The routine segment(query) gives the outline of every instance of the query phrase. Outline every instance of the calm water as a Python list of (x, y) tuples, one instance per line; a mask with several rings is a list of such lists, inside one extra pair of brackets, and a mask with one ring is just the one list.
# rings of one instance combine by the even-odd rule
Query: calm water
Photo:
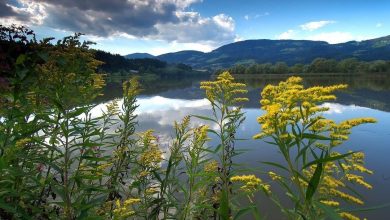
[[(338, 99), (333, 103), (325, 103), (330, 109), (324, 116), (337, 121), (358, 117), (374, 117), (379, 121), (375, 124), (363, 125), (353, 129), (350, 139), (338, 149), (341, 153), (350, 150), (363, 150), (366, 154), (366, 165), (376, 173), (366, 178), (375, 188), (371, 190), (358, 190), (365, 198), (367, 207), (390, 203), (390, 75), (361, 76), (317, 77), (305, 77), (305, 86), (322, 85), (328, 85), (340, 83), (345, 83), (350, 85), (348, 90), (338, 94)], [(139, 124), (138, 131), (143, 131), (149, 129), (154, 129), (160, 138), (162, 145), (166, 147), (173, 134), (173, 122), (191, 114), (202, 115), (209, 115), (211, 111), (208, 101), (203, 98), (203, 92), (199, 88), (199, 79), (179, 79), (175, 80), (162, 80), (146, 83), (144, 92), (138, 99), (139, 107), (137, 111)], [(250, 102), (245, 105), (244, 111), (246, 115), (246, 120), (238, 132), (238, 138), (248, 139), (236, 143), (236, 149), (248, 151), (234, 159), (236, 162), (245, 164), (264, 179), (268, 178), (260, 172), (273, 169), (260, 164), (261, 170), (259, 168), (259, 161), (280, 161), (281, 156), (274, 146), (267, 144), (260, 140), (253, 141), (250, 137), (259, 132), (260, 126), (256, 123), (256, 118), (263, 113), (260, 109), (260, 92), (267, 83), (276, 83), (288, 77), (266, 77), (254, 79), (240, 79), (249, 86), (249, 94)], [(105, 94), (101, 101), (105, 102), (121, 95), (121, 79), (109, 79)], [(258, 197), (258, 204), (263, 214), (267, 215), (269, 219), (281, 219), (280, 212), (266, 199)], [(360, 214), (361, 217), (367, 217), (371, 219), (389, 219), (390, 207)], [(204, 122), (194, 119), (192, 124), (199, 124)], [(213, 146), (213, 141), (208, 145)], [(356, 189), (361, 189), (358, 185)]]

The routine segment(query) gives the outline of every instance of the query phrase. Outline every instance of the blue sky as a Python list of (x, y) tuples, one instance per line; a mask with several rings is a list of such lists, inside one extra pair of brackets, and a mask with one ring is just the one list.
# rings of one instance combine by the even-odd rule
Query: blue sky
[(210, 51), (225, 44), (248, 39), (293, 39), (322, 40), (331, 43), (338, 43), (353, 40), (363, 40), (390, 35), (390, 1), (346, 0), (324, 0), (320, 1), (308, 0), (240, 0), (109, 0), (65, 0), (0, 0), (0, 24), (22, 24), (31, 27), (39, 37), (53, 36), (59, 38), (77, 32), (81, 32), (86, 34), (84, 38), (96, 42), (95, 48), (123, 55), (136, 52), (147, 52), (155, 55), (182, 50), (191, 50)]

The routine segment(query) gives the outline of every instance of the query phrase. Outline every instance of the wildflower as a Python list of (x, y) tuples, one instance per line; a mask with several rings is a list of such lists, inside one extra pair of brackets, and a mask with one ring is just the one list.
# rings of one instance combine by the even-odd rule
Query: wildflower
[(260, 188), (261, 187), (265, 192), (270, 193), (270, 186), (267, 184), (262, 183), (261, 179), (258, 178), (254, 175), (243, 175), (239, 176), (234, 176), (229, 179), (233, 182), (240, 182), (244, 184), (244, 185), (239, 188), (243, 191), (251, 194), (259, 190)]
[(114, 100), (110, 102), (106, 105), (107, 111), (109, 115), (117, 115), (119, 112), (118, 100), (114, 99), (116, 100)]
[(218, 162), (216, 160), (213, 160), (209, 161), (209, 162), (205, 164), (204, 169), (204, 171), (208, 173), (215, 172), (217, 171), (218, 167)]
[(233, 105), (242, 102), (248, 101), (248, 99), (244, 97), (240, 97), (238, 96), (247, 93), (246, 86), (245, 84), (241, 83), (234, 82), (234, 77), (228, 72), (226, 71), (218, 75), (216, 81), (209, 81), (201, 82), (201, 89), (205, 90), (207, 99), (211, 102), (214, 103), (214, 102), (225, 103), (225, 101), (227, 105)]
[(363, 186), (368, 189), (372, 189), (372, 186), (363, 180), (363, 177), (358, 175), (352, 174), (346, 174), (346, 177), (348, 181), (353, 182), (354, 182)]
[[(298, 77), (290, 77), (290, 78), (276, 86), (272, 85), (267, 85), (263, 90), (261, 94), (262, 99), (260, 102), (262, 106), (261, 108), (267, 112), (256, 120), (262, 125), (262, 132), (254, 136), (255, 139), (259, 139), (274, 134), (277, 129), (284, 130), (288, 124), (293, 124), (301, 120), (305, 123), (308, 124), (311, 117), (313, 117), (320, 112), (328, 111), (328, 107), (322, 107), (316, 106), (317, 103), (336, 99), (331, 93), (337, 90), (346, 88), (346, 85), (340, 85), (325, 87), (318, 86), (305, 89), (302, 84), (302, 78)], [(321, 129), (325, 126), (324, 121), (320, 121), (315, 128)]]
[(332, 195), (336, 196), (348, 201), (361, 205), (365, 204), (364, 203), (362, 200), (348, 194), (332, 188), (333, 189), (330, 189), (329, 193)]
[(162, 153), (158, 146), (155, 142), (156, 142), (156, 138), (153, 134), (153, 130), (149, 130), (141, 134), (142, 140), (141, 140), (144, 147), (144, 151), (140, 156), (138, 161), (141, 166), (148, 168), (152, 168), (154, 169), (158, 167), (160, 162), (162, 161)]
[(133, 77), (129, 80), (124, 82), (123, 85), (124, 96), (126, 99), (133, 98), (140, 92), (140, 86), (136, 77)]
[(134, 198), (130, 198), (126, 200), (122, 204), (120, 200), (116, 200), (115, 205), (116, 206), (114, 210), (113, 211), (115, 220), (116, 219), (125, 219), (129, 217), (134, 215), (136, 213), (132, 208), (131, 206), (140, 202), (142, 200)]
[(346, 212), (342, 212), (338, 214), (341, 215), (339, 216), (347, 220), (360, 220), (360, 218), (356, 217), (357, 216), (351, 214), (351, 213)]
[(336, 207), (340, 205), (340, 203), (336, 201), (330, 200), (321, 200), (320, 202), (326, 205)]
[(281, 176), (271, 171), (269, 172), (268, 173), (268, 174), (273, 181), (281, 180), (283, 178)]
[(104, 87), (105, 86), (105, 82), (103, 78), (103, 75), (101, 74), (92, 74), (94, 84), (93, 85), (94, 88), (96, 89), (100, 89)]
[(149, 188), (145, 190), (145, 194), (148, 195), (152, 195), (158, 192), (158, 189), (154, 188)]

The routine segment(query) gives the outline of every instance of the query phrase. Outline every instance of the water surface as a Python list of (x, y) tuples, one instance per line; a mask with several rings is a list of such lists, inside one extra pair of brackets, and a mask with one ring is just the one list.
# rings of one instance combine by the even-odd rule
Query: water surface
[[(338, 121), (359, 117), (375, 117), (379, 123), (364, 125), (354, 128), (349, 140), (339, 147), (339, 152), (346, 152), (350, 150), (362, 150), (366, 155), (366, 164), (368, 168), (374, 170), (374, 175), (367, 177), (367, 181), (375, 187), (371, 190), (364, 190), (359, 186), (355, 187), (365, 197), (367, 207), (390, 203), (390, 148), (389, 144), (390, 136), (390, 82), (389, 75), (384, 74), (380, 75), (374, 75), (319, 77), (307, 76), (303, 79), (305, 86), (328, 85), (343, 83), (350, 85), (347, 91), (337, 93), (338, 98), (335, 102), (323, 104), (331, 108), (323, 116)], [(199, 89), (199, 79), (186, 79), (161, 80), (144, 84), (145, 89), (138, 99), (139, 108), (137, 110), (139, 124), (138, 131), (142, 131), (153, 128), (166, 148), (173, 135), (173, 122), (181, 120), (185, 115), (211, 115), (210, 105), (203, 95), (203, 91)], [(236, 150), (246, 150), (247, 152), (235, 158), (235, 162), (245, 164), (256, 172), (264, 179), (268, 178), (261, 173), (274, 168), (259, 165), (259, 161), (281, 161), (281, 156), (274, 146), (267, 144), (261, 140), (252, 140), (252, 136), (260, 131), (260, 126), (255, 119), (262, 114), (259, 102), (261, 89), (268, 83), (276, 84), (281, 80), (285, 80), (287, 76), (279, 77), (259, 77), (253, 78), (241, 77), (240, 81), (247, 83), (249, 91), (248, 96), (250, 100), (244, 107), (246, 119), (238, 131), (237, 137), (247, 140), (236, 143)], [(124, 79), (110, 79), (101, 102), (107, 101), (121, 96), (121, 83)], [(263, 214), (267, 215), (269, 219), (281, 219), (280, 213), (266, 198), (258, 198), (258, 203)], [(373, 219), (387, 219), (390, 213), (388, 208), (367, 212), (360, 213), (360, 217), (367, 217)], [(194, 124), (205, 124), (201, 120), (193, 119)], [(212, 141), (209, 146), (216, 145)]]

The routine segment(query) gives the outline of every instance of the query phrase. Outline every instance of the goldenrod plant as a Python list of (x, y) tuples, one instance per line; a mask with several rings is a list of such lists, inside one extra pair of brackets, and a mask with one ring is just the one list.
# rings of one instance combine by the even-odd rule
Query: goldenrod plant
[[(301, 77), (291, 77), (277, 85), (268, 85), (262, 90), (261, 108), (266, 112), (257, 119), (261, 127), (261, 132), (253, 137), (257, 139), (265, 138), (266, 142), (276, 146), (284, 159), (284, 164), (269, 162), (264, 162), (276, 168), (269, 172), (269, 177), (283, 188), (294, 206), (290, 208), (283, 207), (277, 199), (273, 199), (290, 219), (319, 219), (341, 217), (347, 219), (359, 219), (351, 213), (344, 212), (341, 206), (342, 201), (363, 205), (363, 200), (351, 188), (350, 183), (356, 183), (368, 189), (373, 187), (365, 181), (363, 174), (373, 174), (364, 165), (364, 154), (360, 152), (348, 152), (341, 154), (342, 148), (340, 144), (347, 140), (352, 128), (361, 124), (375, 122), (374, 118), (362, 118), (347, 120), (339, 123), (323, 117), (322, 113), (330, 109), (320, 104), (326, 101), (332, 101), (336, 99), (334, 92), (341, 89), (345, 89), (348, 85), (338, 85), (324, 87), (320, 86), (304, 88)], [(275, 170), (279, 170), (278, 175)]]
[[(211, 81), (201, 82), (200, 88), (205, 90), (206, 97), (211, 104), (213, 117), (197, 116), (198, 117), (212, 123), (217, 128), (214, 130), (208, 130), (219, 138), (219, 143), (214, 152), (219, 159), (218, 173), (219, 175), (214, 187), (214, 193), (217, 198), (213, 207), (217, 210), (216, 215), (222, 219), (228, 219), (233, 217), (237, 210), (233, 210), (233, 189), (232, 185), (235, 181), (246, 180), (244, 177), (234, 176), (234, 171), (232, 170), (233, 162), (233, 157), (238, 154), (235, 150), (235, 143), (237, 140), (236, 134), (239, 127), (245, 119), (244, 114), (241, 110), (242, 108), (242, 103), (248, 101), (248, 99), (242, 95), (247, 94), (246, 85), (243, 83), (236, 82), (233, 76), (228, 72), (223, 72), (217, 76), (216, 81)], [(269, 187), (264, 185), (261, 185), (258, 178), (253, 176), (254, 181), (244, 181), (248, 190), (253, 190), (259, 187)], [(257, 215), (257, 210), (254, 205), (254, 211)], [(251, 188), (248, 184), (253, 185)]]

